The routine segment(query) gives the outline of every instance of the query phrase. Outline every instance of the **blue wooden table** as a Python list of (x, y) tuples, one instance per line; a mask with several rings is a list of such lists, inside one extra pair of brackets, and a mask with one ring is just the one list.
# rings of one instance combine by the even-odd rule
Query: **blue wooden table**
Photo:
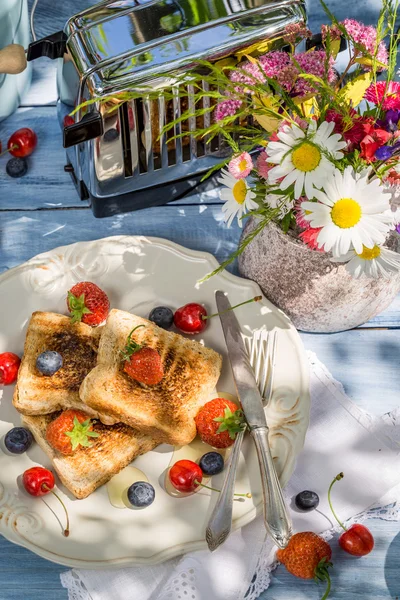
[[(235, 248), (240, 234), (239, 227), (226, 228), (220, 221), (220, 203), (216, 195), (195, 195), (174, 204), (96, 221), (86, 203), (80, 201), (67, 174), (62, 170), (65, 160), (56, 115), (55, 65), (46, 59), (41, 59), (34, 64), (33, 84), (16, 114), (0, 124), (0, 138), (5, 144), (9, 134), (19, 127), (28, 126), (37, 131), (40, 145), (30, 160), (30, 171), (23, 179), (11, 180), (5, 173), (6, 158), (0, 159), (0, 272), (18, 265), (36, 254), (64, 244), (118, 234), (138, 234), (165, 237), (193, 249), (207, 250), (222, 261)], [(371, 413), (380, 414), (391, 410), (399, 404), (400, 372), (399, 366), (400, 348), (400, 297), (388, 309), (361, 329), (330, 335), (301, 334), (305, 347), (314, 351), (338, 380), (342, 381), (349, 396), (363, 408)], [(334, 549), (334, 587), (331, 600), (386, 599), (400, 597), (400, 523), (375, 520), (368, 522), (376, 540), (376, 546), (372, 554), (362, 559), (354, 559)], [(65, 568), (48, 562), (0, 537), (0, 600), (67, 600), (67, 592), (61, 587), (59, 575)], [(39, 36), (59, 30), (71, 14), (93, 3), (89, 0), (66, 0), (62, 3), (51, 0), (39, 0), (37, 15), (37, 32)], [(298, 600), (319, 598), (319, 593), (314, 583), (296, 580), (281, 567), (274, 573), (270, 589), (260, 597), (264, 600)], [(358, 18), (367, 23), (375, 23), (381, 4), (380, 0), (360, 0), (349, 5), (343, 0), (331, 0), (327, 3), (340, 19), (347, 17)], [(309, 2), (310, 25), (315, 32), (324, 19), (318, 0)]]

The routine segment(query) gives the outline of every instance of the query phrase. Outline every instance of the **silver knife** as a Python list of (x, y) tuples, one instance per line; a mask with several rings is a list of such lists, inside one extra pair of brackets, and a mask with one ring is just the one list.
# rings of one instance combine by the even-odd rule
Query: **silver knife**
[(268, 429), (262, 400), (243, 340), (239, 324), (228, 299), (222, 291), (216, 291), (216, 302), (223, 330), (237, 393), (252, 437), (255, 443), (259, 462), (262, 484), (264, 511), (264, 521), (267, 530), (278, 547), (283, 548), (287, 545), (292, 534), (292, 523), (285, 502), (272, 457), (268, 439)]

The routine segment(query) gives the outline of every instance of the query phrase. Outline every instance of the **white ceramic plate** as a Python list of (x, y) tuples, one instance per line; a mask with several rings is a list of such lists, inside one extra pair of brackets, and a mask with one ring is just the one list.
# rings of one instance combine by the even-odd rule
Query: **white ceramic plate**
[[(117, 509), (110, 504), (105, 485), (85, 500), (77, 500), (60, 484), (60, 492), (70, 512), (71, 532), (69, 539), (63, 537), (56, 516), (63, 517), (56, 499), (48, 496), (43, 499), (30, 497), (20, 486), (18, 478), (23, 471), (36, 463), (50, 468), (50, 461), (36, 444), (24, 455), (12, 456), (2, 451), (4, 434), (12, 427), (20, 424), (19, 415), (12, 406), (13, 386), (3, 387), (0, 405), (0, 532), (8, 539), (48, 559), (71, 567), (98, 568), (113, 566), (157, 563), (191, 550), (205, 548), (205, 527), (218, 494), (204, 490), (186, 498), (173, 498), (162, 489), (163, 474), (171, 459), (171, 447), (164, 445), (137, 459), (134, 465), (144, 471), (156, 490), (156, 499), (151, 506), (143, 510)], [(209, 311), (216, 312), (214, 293), (218, 288), (227, 292), (232, 305), (260, 294), (257, 284), (225, 272), (198, 286), (198, 281), (217, 266), (216, 258), (206, 253), (191, 251), (168, 241), (154, 238), (119, 236), (91, 242), (84, 242), (58, 248), (5, 273), (0, 278), (0, 352), (9, 351), (22, 354), (27, 323), (34, 310), (66, 312), (66, 291), (78, 280), (94, 281), (108, 293), (112, 306), (147, 317), (153, 306), (166, 305), (173, 309), (191, 301), (203, 303)], [(236, 313), (245, 335), (262, 328), (279, 330), (273, 398), (266, 410), (272, 448), (281, 482), (285, 485), (294, 469), (296, 456), (302, 448), (309, 418), (308, 370), (304, 350), (297, 332), (283, 313), (265, 299), (260, 303), (240, 307)], [(234, 503), (233, 528), (237, 529), (250, 522), (261, 510), (261, 492), (257, 458), (251, 440), (245, 440), (237, 478), (236, 492), (252, 492), (252, 499)], [(213, 318), (199, 339), (225, 357), (218, 391), (235, 393), (219, 318)], [(215, 486), (221, 486), (222, 474), (212, 479)]]

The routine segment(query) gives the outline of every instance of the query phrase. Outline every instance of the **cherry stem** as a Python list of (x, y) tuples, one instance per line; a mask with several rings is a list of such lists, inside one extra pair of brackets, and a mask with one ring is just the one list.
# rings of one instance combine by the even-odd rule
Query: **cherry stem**
[(347, 529), (339, 519), (336, 514), (333, 508), (331, 500), (331, 491), (333, 486), (336, 481), (340, 481), (344, 476), (343, 472), (341, 472), (334, 478), (329, 487), (328, 492), (328, 502), (331, 510), (334, 517), (338, 523), (342, 528), (345, 532)]
[(66, 520), (67, 522), (66, 527), (63, 532), (64, 537), (68, 537), (70, 532), (70, 528), (69, 517), (67, 509), (64, 503), (58, 495), (50, 488), (45, 484), (43, 484), (42, 487), (45, 490), (52, 493), (59, 501), (61, 504), (65, 512), (66, 516)]
[(12, 151), (13, 150), (18, 148), (18, 146), (17, 144), (13, 144), (10, 148), (8, 148), (2, 152), (0, 153), (0, 157)]
[[(220, 493), (222, 491), (210, 486), (208, 486), (196, 480), (193, 482), (207, 489)], [(250, 498), (252, 497), (251, 493), (243, 493), (245, 494), (234, 493), (234, 496)]]
[(253, 302), (257, 302), (262, 300), (262, 296), (257, 296), (253, 298), (238, 304), (223, 311), (218, 313), (215, 313), (211, 315), (202, 315), (202, 320), (206, 320), (226, 313), (239, 307)]

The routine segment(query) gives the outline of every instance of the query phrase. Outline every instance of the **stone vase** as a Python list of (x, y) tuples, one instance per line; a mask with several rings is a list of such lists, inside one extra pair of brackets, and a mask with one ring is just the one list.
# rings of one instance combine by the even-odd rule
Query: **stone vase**
[[(239, 270), (242, 276), (256, 281), (270, 301), (286, 313), (297, 329), (308, 332), (322, 333), (343, 331), (361, 325), (385, 309), (400, 291), (400, 273), (393, 274), (390, 280), (382, 278), (374, 279), (363, 276), (358, 279), (353, 278), (347, 271), (344, 265), (332, 263), (329, 254), (311, 250), (292, 234), (285, 234), (272, 222), (262, 230), (249, 244), (239, 258)], [(400, 236), (394, 232), (389, 238), (387, 244), (390, 249), (400, 253)], [(257, 223), (254, 217), (250, 217), (242, 234), (242, 239), (252, 232)]]

